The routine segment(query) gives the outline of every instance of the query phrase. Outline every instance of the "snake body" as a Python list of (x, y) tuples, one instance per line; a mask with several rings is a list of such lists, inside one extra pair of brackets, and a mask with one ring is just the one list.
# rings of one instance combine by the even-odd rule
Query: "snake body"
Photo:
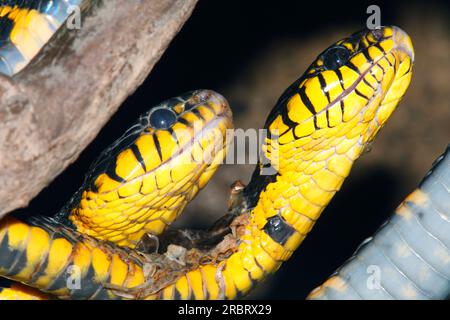
[[(269, 115), (265, 125), (268, 135), (262, 145), (265, 161), (259, 162), (248, 185), (243, 189), (237, 215), (230, 226), (235, 244), (230, 252), (204, 263), (200, 260), (184, 267), (171, 263), (173, 256), (154, 254), (143, 256), (133, 250), (146, 232), (157, 237), (174, 220), (191, 196), (183, 196), (180, 206), (171, 190), (191, 195), (209, 179), (218, 163), (214, 161), (211, 169), (194, 184), (191, 177), (181, 189), (176, 188), (169, 174), (162, 172), (158, 179), (165, 157), (177, 162), (179, 153), (168, 153), (176, 144), (170, 130), (190, 120), (180, 121), (180, 116), (171, 120), (164, 116), (165, 125), (157, 129), (167, 137), (164, 144), (143, 143), (138, 157), (134, 146), (154, 128), (152, 121), (140, 122), (137, 135), (134, 127), (103, 153), (88, 173), (86, 183), (63, 210), (54, 218), (34, 217), (22, 220), (11, 217), (3, 220), (0, 230), (0, 255), (7, 258), (0, 260), (0, 275), (62, 298), (206, 299), (234, 299), (244, 295), (268, 275), (276, 271), (293, 253), (310, 231), (324, 209), (348, 175), (353, 164), (390, 116), (405, 93), (411, 80), (414, 52), (408, 35), (397, 27), (383, 27), (375, 30), (363, 30), (337, 42), (321, 53), (304, 74), (284, 92)], [(223, 98), (214, 103), (203, 97), (191, 113), (192, 120), (201, 121), (208, 109), (212, 123), (227, 108)], [(139, 193), (148, 171), (146, 158), (154, 172), (153, 193)], [(78, 268), (82, 288), (70, 289), (67, 285), (73, 265)], [(224, 130), (218, 130), (217, 138), (204, 140), (205, 147), (223, 140)], [(178, 98), (178, 103), (165, 103), (163, 107), (183, 105), (183, 114), (190, 99)], [(142, 215), (140, 206), (144, 200), (151, 201), (151, 213)], [(263, 174), (269, 165), (277, 172), (271, 175)], [(177, 203), (174, 210), (166, 210), (171, 202)], [(227, 148), (222, 148), (217, 159), (222, 158)], [(209, 92), (208, 97), (219, 97), (215, 93)], [(124, 221), (117, 222), (116, 217), (125, 217)], [(154, 158), (162, 160), (153, 164)]]
[(22, 70), (36, 55), (61, 26), (70, 15), (72, 6), (80, 5), (83, 0), (0, 0), (0, 74), (11, 76)]
[(309, 299), (447, 299), (450, 295), (450, 145), (446, 151), (437, 161), (416, 190), (408, 196), (396, 210), (394, 215), (380, 229), (373, 237), (366, 240), (352, 257), (331, 277), (320, 287), (310, 294)]

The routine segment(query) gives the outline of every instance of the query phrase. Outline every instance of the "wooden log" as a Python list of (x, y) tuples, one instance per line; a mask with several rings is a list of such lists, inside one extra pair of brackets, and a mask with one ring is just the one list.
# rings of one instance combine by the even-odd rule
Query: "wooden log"
[(48, 44), (30, 66), (11, 78), (0, 77), (0, 186), (0, 217), (12, 210), (23, 207), (69, 165), (74, 161), (126, 98), (143, 82), (170, 42), (190, 15), (197, 0), (149, 0), (143, 1), (109, 0), (99, 2), (87, 12), (80, 29), (60, 32)]

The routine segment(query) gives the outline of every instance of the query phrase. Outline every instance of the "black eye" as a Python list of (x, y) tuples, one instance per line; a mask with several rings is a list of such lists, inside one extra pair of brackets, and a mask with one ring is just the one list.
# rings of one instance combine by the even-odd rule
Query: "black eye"
[(153, 128), (158, 129), (167, 129), (171, 127), (175, 122), (177, 118), (176, 114), (171, 110), (166, 108), (159, 108), (152, 112), (150, 116), (150, 124)]
[(327, 70), (334, 70), (340, 67), (345, 64), (348, 60), (350, 56), (349, 50), (342, 46), (335, 46), (330, 48), (323, 54), (323, 58), (324, 66)]

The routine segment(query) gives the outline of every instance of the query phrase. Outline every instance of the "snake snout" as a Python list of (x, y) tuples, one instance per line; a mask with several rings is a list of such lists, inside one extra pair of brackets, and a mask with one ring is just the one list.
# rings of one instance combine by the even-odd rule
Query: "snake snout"
[(194, 98), (198, 100), (200, 102), (198, 103), (203, 103), (207, 102), (211, 104), (218, 106), (221, 110), (217, 112), (219, 116), (223, 116), (226, 118), (230, 119), (231, 122), (232, 120), (232, 111), (226, 98), (220, 94), (212, 90), (206, 89), (202, 89), (194, 92)]
[(395, 26), (384, 27), (384, 32), (385, 40), (380, 44), (389, 50), (385, 50), (386, 58), (384, 59), (389, 59), (389, 55), (394, 58), (392, 65), (388, 69), (392, 70), (393, 76), (389, 77), (385, 76), (386, 80), (381, 86), (383, 94), (383, 97), (377, 112), (376, 120), (380, 128), (386, 122), (404, 96), (410, 84), (412, 76), (412, 72), (414, 61), (414, 51), (411, 39), (407, 33), (400, 28)]
[(389, 28), (391, 28), (393, 33), (394, 49), (398, 51), (403, 52), (410, 58), (412, 63), (414, 60), (414, 51), (411, 39), (407, 33), (399, 27), (393, 26)]

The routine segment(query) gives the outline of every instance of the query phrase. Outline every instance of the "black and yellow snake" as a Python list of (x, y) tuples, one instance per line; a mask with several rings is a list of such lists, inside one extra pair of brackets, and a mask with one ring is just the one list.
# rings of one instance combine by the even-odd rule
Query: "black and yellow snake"
[[(387, 121), (408, 88), (411, 79), (414, 54), (410, 38), (398, 27), (381, 27), (380, 29), (360, 31), (335, 43), (321, 53), (301, 77), (283, 93), (269, 115), (264, 127), (269, 134), (261, 146), (267, 160), (258, 164), (248, 186), (236, 189), (231, 212), (206, 234), (187, 233), (183, 239), (167, 237), (163, 251), (142, 253), (143, 238), (164, 239), (164, 232), (211, 177), (224, 158), (227, 150), (227, 130), (232, 128), (231, 111), (225, 99), (213, 91), (199, 90), (165, 101), (141, 116), (129, 130), (98, 157), (87, 174), (84, 184), (63, 209), (51, 218), (10, 216), (0, 221), (0, 275), (60, 298), (85, 299), (234, 299), (244, 295), (268, 275), (276, 271), (292, 254), (306, 237), (324, 209), (347, 177), (353, 164)], [(39, 13), (39, 8), (16, 7), (10, 4), (3, 7), (0, 17), (14, 22), (6, 40), (29, 60), (33, 54), (27, 55), (12, 35), (21, 15)], [(1, 297), (10, 298), (32, 297), (38, 295), (27, 288), (16, 286), (0, 292)], [(17, 69), (13, 60), (4, 59), (4, 52), (1, 46), (0, 57), (10, 72)], [(79, 288), (67, 286), (75, 269), (80, 279)], [(266, 175), (261, 173), (268, 164), (275, 169), (276, 174)]]

